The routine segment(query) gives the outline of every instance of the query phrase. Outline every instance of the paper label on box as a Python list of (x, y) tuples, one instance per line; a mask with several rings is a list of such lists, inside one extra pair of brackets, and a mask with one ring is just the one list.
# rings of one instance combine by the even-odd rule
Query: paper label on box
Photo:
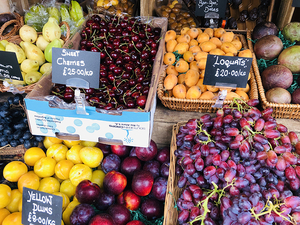
[(27, 114), (30, 122), (31, 134), (38, 135), (56, 137), (56, 133), (76, 134), (80, 136), (80, 140), (99, 142), (99, 137), (108, 140), (119, 140), (123, 142), (123, 145), (134, 146), (147, 147), (150, 141), (149, 139), (150, 137), (150, 121), (140, 122), (118, 122), (98, 120), (93, 120), (93, 119), (58, 116), (40, 113), (27, 109)]

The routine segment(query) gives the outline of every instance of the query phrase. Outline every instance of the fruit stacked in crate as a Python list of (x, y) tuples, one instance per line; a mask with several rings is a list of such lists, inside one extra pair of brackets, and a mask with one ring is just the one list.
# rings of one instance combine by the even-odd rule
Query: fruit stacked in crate
[[(181, 29), (181, 34), (177, 36), (175, 30), (169, 30), (165, 35), (166, 51), (163, 62), (166, 66), (166, 76), (164, 79), (164, 85), (163, 87), (166, 93), (166, 96), (182, 99), (192, 99), (209, 100), (216, 99), (219, 90), (224, 89), (213, 86), (203, 84), (207, 58), (208, 54), (215, 55), (235, 56), (244, 57), (252, 57), (252, 52), (248, 49), (244, 49), (240, 36), (221, 28), (214, 29), (210, 28), (203, 29), (197, 28), (186, 28)], [(250, 91), (250, 87), (248, 83), (246, 88), (236, 88), (236, 90), (229, 88), (223, 88), (229, 91), (225, 100), (231, 100), (234, 98), (241, 98), (246, 101), (249, 100), (248, 92)], [(249, 73), (248, 80), (250, 79), (252, 73)]]

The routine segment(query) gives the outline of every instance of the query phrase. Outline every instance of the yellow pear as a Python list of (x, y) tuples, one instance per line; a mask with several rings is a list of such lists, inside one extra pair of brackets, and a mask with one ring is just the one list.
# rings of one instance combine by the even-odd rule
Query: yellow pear
[(64, 40), (60, 39), (58, 40), (61, 42), (61, 46), (65, 45), (64, 44)]
[(40, 68), (40, 73), (42, 74), (46, 74), (47, 72), (47, 74), (51, 72), (52, 70), (52, 63), (44, 63)]
[(16, 54), (17, 60), (19, 64), (23, 62), (26, 58), (25, 54), (22, 48), (17, 45), (12, 43), (8, 43), (5, 48), (5, 51), (11, 52), (15, 52)]
[(5, 46), (4, 48), (3, 44), (0, 43), (0, 51), (5, 51)]
[(25, 80), (26, 84), (30, 85), (31, 84), (38, 82), (39, 80), (42, 76), (42, 74), (36, 71), (31, 71), (25, 75)]
[(36, 42), (36, 46), (42, 50), (43, 52), (49, 43), (43, 36), (44, 35), (39, 35), (39, 37), (38, 37)]
[(1, 40), (0, 42), (5, 48), (6, 46), (9, 42), (6, 40)]
[(28, 25), (23, 25), (19, 30), (19, 34), (21, 39), (24, 41), (30, 42), (33, 43), (37, 40), (37, 34), (36, 30), (32, 27)]
[(28, 59), (32, 59), (38, 61), (38, 62), (40, 66), (44, 63), (45, 63), (45, 58), (44, 54), (41, 49), (40, 49), (35, 45), (30, 42), (24, 42), (23, 44), (26, 56)]
[(21, 64), (20, 68), (22, 69), (20, 70), (26, 73), (27, 73), (31, 71), (38, 71), (39, 67), (39, 65), (38, 61), (31, 59), (25, 59)]

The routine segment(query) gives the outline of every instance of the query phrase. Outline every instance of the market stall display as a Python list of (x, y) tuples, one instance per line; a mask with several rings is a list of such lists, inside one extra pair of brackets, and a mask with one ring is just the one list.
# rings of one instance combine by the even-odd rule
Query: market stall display
[[(216, 103), (218, 90), (228, 90), (227, 96), (224, 103), (227, 104), (234, 98), (241, 98), (245, 101), (258, 98), (257, 89), (252, 69), (251, 68), (248, 77), (248, 83), (246, 87), (236, 89), (228, 87), (221, 88), (208, 85), (203, 85), (203, 80), (205, 72), (207, 58), (208, 54), (213, 55), (235, 56), (252, 58), (252, 52), (248, 49), (246, 41), (244, 36), (240, 34), (220, 28), (213, 29), (209, 28), (202, 29), (198, 28), (183, 28), (180, 35), (176, 36), (175, 30), (169, 30), (166, 35), (165, 42), (165, 47), (164, 64), (166, 69), (161, 73), (158, 89), (158, 96), (164, 105), (171, 109), (188, 111), (211, 112), (215, 112), (216, 108), (210, 107)], [(212, 76), (210, 73), (206, 76)]]
[[(42, 76), (51, 72), (52, 64), (52, 47), (61, 48), (66, 40), (67, 41), (70, 36), (70, 32), (69, 25), (65, 22), (61, 22), (60, 26), (53, 17), (49, 17), (48, 22), (43, 27), (43, 32), (38, 32), (32, 27), (28, 25), (23, 25), (19, 30), (17, 35), (10, 36), (8, 39), (1, 40), (0, 43), (1, 51), (12, 52), (16, 53), (17, 60), (20, 66), (23, 80), (17, 80), (8, 78), (4, 79), (5, 85), (2, 83), (0, 87), (1, 92), (5, 92), (15, 87), (20, 92), (30, 92)], [(67, 33), (66, 37), (61, 34), (61, 26), (67, 26)]]
[(189, 222), (203, 224), (209, 223), (214, 224), (261, 224), (261, 222), (287, 224), (295, 224), (299, 223), (297, 207), (300, 203), (298, 192), (300, 185), (298, 172), (299, 148), (299, 140), (295, 132), (287, 130), (285, 126), (277, 123), (275, 118), (271, 116), (273, 110), (269, 107), (261, 111), (257, 108), (259, 100), (250, 100), (246, 106), (233, 103), (218, 110), (214, 117), (208, 114), (190, 120), (186, 122), (181, 122), (174, 126), (171, 149), (171, 158), (170, 177), (167, 192), (164, 224), (183, 224)]
[[(170, 159), (168, 147), (158, 148), (153, 140), (148, 148), (123, 146), (119, 145), (106, 145), (81, 141), (64, 141), (56, 138), (46, 137), (44, 144), (46, 151), (38, 147), (29, 148), (24, 155), (24, 162), (18, 161), (11, 161), (3, 167), (3, 176), (9, 183), (1, 184), (0, 193), (1, 197), (13, 193), (6, 201), (1, 203), (0, 208), (7, 208), (10, 216), (23, 211), (21, 198), (23, 187), (45, 192), (63, 197), (62, 212), (62, 221), (68, 225), (94, 223), (104, 220), (110, 221), (110, 223), (127, 224), (131, 221), (140, 220), (144, 224), (157, 223), (162, 220), (163, 209), (167, 185), (168, 169)], [(4, 220), (9, 220), (9, 216)]]
[(263, 108), (271, 107), (274, 111), (273, 115), (277, 118), (284, 118), (299, 119), (299, 106), (297, 90), (299, 86), (297, 82), (299, 75), (299, 69), (297, 65), (297, 58), (299, 58), (299, 46), (295, 45), (299, 38), (297, 35), (298, 29), (297, 24), (290, 24), (285, 27), (281, 33), (274, 23), (272, 26), (261, 27), (260, 29), (254, 29), (252, 34), (249, 30), (247, 34), (249, 47), (255, 52), (254, 61), (253, 63), (255, 75)]

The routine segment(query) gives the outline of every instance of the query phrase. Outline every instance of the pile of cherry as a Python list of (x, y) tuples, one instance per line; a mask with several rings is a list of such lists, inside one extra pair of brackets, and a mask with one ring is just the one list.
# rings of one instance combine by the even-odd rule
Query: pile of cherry
[[(96, 52), (100, 52), (101, 59), (100, 68), (100, 85), (99, 89), (91, 89), (83, 90), (87, 101), (93, 106), (106, 110), (115, 109), (139, 108), (143, 109), (145, 106), (150, 87), (153, 65), (158, 49), (161, 36), (161, 27), (155, 27), (150, 23), (143, 23), (137, 18), (101, 17), (97, 15), (93, 15), (86, 23), (86, 27), (81, 32), (82, 39), (80, 43), (80, 50)], [(52, 94), (59, 96), (69, 103), (74, 101), (74, 90), (61, 85), (57, 85), (52, 89)]]
[(288, 132), (287, 127), (278, 123), (271, 115), (273, 110), (269, 108), (261, 111), (257, 108), (258, 100), (249, 100), (246, 106), (241, 106), (236, 100), (231, 105), (227, 105), (217, 111), (216, 116), (212, 118), (209, 114), (204, 115), (198, 119), (191, 119), (185, 124), (180, 127), (176, 137), (177, 148), (174, 153), (176, 157), (175, 173), (179, 178), (177, 185), (181, 190), (181, 194), (177, 200), (178, 214), (178, 224), (190, 224), (213, 225), (217, 224), (228, 225), (246, 224), (250, 225), (289, 224), (300, 224), (300, 156), (300, 143), (296, 134), (292, 131)]

